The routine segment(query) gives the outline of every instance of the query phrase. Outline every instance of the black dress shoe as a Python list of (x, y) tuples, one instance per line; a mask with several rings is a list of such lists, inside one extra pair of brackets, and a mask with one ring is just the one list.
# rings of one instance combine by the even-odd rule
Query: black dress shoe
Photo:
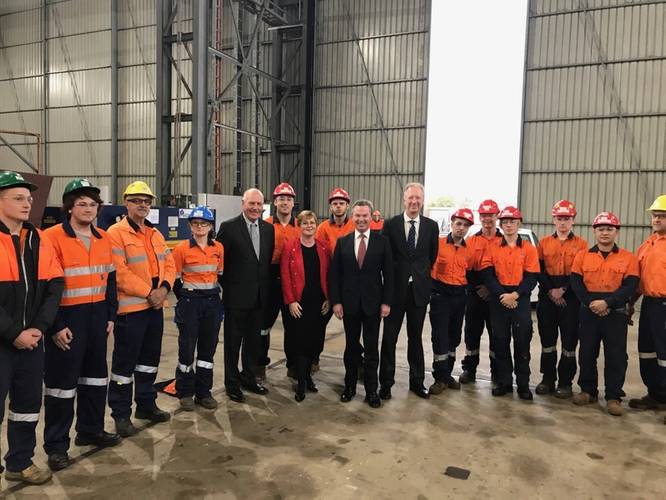
[(375, 391), (366, 395), (365, 400), (371, 408), (378, 408), (381, 406), (381, 402), (380, 398)]
[(429, 397), (429, 392), (422, 386), (412, 386), (411, 388), (410, 386), (410, 391), (419, 397), (424, 399), (428, 399)]
[(491, 392), (493, 397), (494, 396), (500, 397), (507, 394), (506, 387), (502, 385), (494, 387), (493, 387)]
[(305, 392), (303, 391), (297, 391), (294, 397), (297, 402), (302, 402), (305, 398)]
[(381, 387), (379, 393), (379, 397), (383, 400), (389, 400), (392, 398), (391, 389), (390, 387)]
[(267, 388), (259, 384), (255, 383), (256, 384), (242, 384), (243, 389), (250, 392), (260, 395), (265, 395), (269, 392)]
[(98, 433), (92, 433), (78, 432), (75, 438), (75, 444), (78, 446), (94, 445), (100, 448), (112, 447), (118, 445), (121, 440), (121, 436), (119, 434), (102, 431)]
[(238, 403), (242, 403), (246, 400), (245, 399), (244, 395), (240, 389), (227, 389), (227, 395), (229, 398), (231, 400)]
[(155, 406), (156, 407), (145, 409), (137, 408), (135, 412), (135, 418), (149, 420), (154, 423), (161, 423), (169, 421), (171, 417), (170, 413), (162, 410)]
[(62, 470), (68, 467), (71, 463), (70, 459), (67, 453), (53, 453), (48, 455), (48, 459), (47, 463), (49, 468), (53, 471), (57, 471)]
[(354, 397), (356, 393), (354, 389), (350, 388), (345, 388), (340, 398), (341, 403), (342, 402), (350, 402)]
[(517, 392), (520, 399), (529, 401), (533, 400), (533, 395), (529, 387), (518, 387)]
[(318, 388), (314, 382), (311, 378), (307, 378), (309, 379), (306, 379), (306, 386), (308, 391), (316, 393), (317, 391), (318, 393)]

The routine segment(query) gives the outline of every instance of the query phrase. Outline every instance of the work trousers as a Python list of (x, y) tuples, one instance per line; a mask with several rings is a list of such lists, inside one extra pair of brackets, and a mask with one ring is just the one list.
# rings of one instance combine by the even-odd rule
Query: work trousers
[(666, 403), (666, 297), (643, 297), (639, 321), (638, 342), (639, 360), (641, 377), (651, 397), (662, 403)]
[(360, 310), (353, 314), (345, 310), (343, 321), (346, 342), (344, 354), (345, 376), (345, 387), (355, 389), (358, 377), (358, 369), (361, 363), (360, 340), (362, 335), (363, 340), (364, 360), (364, 383), (366, 394), (377, 392), (378, 387), (379, 341), (380, 315), (378, 310), (376, 314), (368, 315)]
[[(580, 303), (572, 292), (567, 292), (564, 296), (567, 306), (561, 307), (556, 305), (547, 294), (540, 294), (537, 306), (537, 320), (541, 347), (540, 370), (543, 375), (544, 380), (554, 384), (557, 379), (560, 387), (570, 387), (577, 369), (576, 362), (576, 349), (578, 342), (578, 331)], [(557, 363), (557, 342), (559, 333), (561, 344), (561, 352), (559, 363)]]
[(109, 387), (108, 399), (112, 417), (117, 420), (129, 418), (131, 414), (132, 394), (134, 388), (134, 399), (138, 408), (149, 410), (155, 408), (155, 401), (157, 396), (154, 384), (156, 378), (161, 352), (164, 321), (163, 320), (163, 310), (150, 308), (139, 312), (118, 315), (114, 333), (114, 347)]
[[(490, 310), (497, 376), (496, 384), (508, 387), (512, 386), (513, 378), (512, 373), (515, 369), (516, 384), (520, 389), (529, 387), (530, 367), (530, 346), (532, 335), (532, 325), (530, 303), (530, 296), (522, 295), (519, 299), (517, 309), (509, 309), (504, 307), (497, 298), (491, 299)], [(513, 367), (511, 356), (511, 342), (513, 338)]]
[(194, 396), (200, 399), (211, 396), (213, 380), (214, 357), (218, 343), (221, 320), (220, 316), (221, 302), (218, 294), (206, 296), (180, 296), (175, 309), (175, 321), (179, 330), (178, 345), (178, 364), (176, 370), (176, 391), (179, 398), (188, 398)]
[(36, 427), (38, 420), (41, 406), (44, 363), (44, 351), (43, 340), (32, 350), (19, 350), (2, 342), (0, 344), (0, 424), (4, 421), (5, 399), (9, 395), (9, 406), (7, 430), (8, 449), (4, 457), (7, 470), (13, 472), (20, 472), (31, 465), (36, 443)]
[(495, 379), (496, 369), (495, 355), (493, 342), (492, 327), (490, 319), (490, 302), (482, 299), (477, 295), (476, 291), (472, 291), (468, 296), (464, 319), (464, 338), (466, 350), (465, 357), (462, 362), (463, 370), (471, 373), (475, 373), (479, 364), (480, 346), (480, 341), (485, 327), (487, 329), (489, 338), (489, 353), (491, 373), (493, 380)]
[(430, 307), (431, 337), (433, 353), (433, 376), (435, 381), (446, 383), (452, 380), (451, 374), (456, 360), (456, 350), (461, 340), (463, 322), (467, 298), (464, 293), (456, 294), (449, 294), (433, 292), (430, 301)]
[[(262, 315), (262, 321), (260, 333), (259, 352), (257, 366), (268, 366), (271, 361), (269, 356), (270, 342), (270, 332), (276, 321), (279, 314), (283, 308), (283, 298), (282, 294), (280, 270), (279, 265), (272, 264), (271, 267), (271, 276), (269, 296), (268, 302), (264, 308)], [(283, 328), (284, 326), (284, 318), (283, 320)]]
[(583, 306), (580, 310), (580, 324), (579, 335), (580, 339), (579, 358), (580, 373), (578, 383), (582, 391), (594, 396), (598, 396), (598, 382), (597, 361), (602, 341), (604, 346), (604, 366), (605, 400), (620, 400), (625, 395), (623, 388), (628, 361), (626, 345), (628, 328), (626, 315), (615, 311), (604, 317), (600, 317), (595, 314), (587, 307)]
[(68, 350), (62, 350), (55, 343), (52, 335), (58, 332), (50, 331), (45, 340), (44, 406), (45, 410), (44, 449), (47, 454), (68, 452), (70, 444), (69, 434), (74, 418), (74, 401), (76, 396), (76, 431), (95, 434), (103, 431), (108, 378), (107, 363), (107, 304), (103, 301), (96, 303), (62, 307), (59, 312), (73, 336)]
[[(379, 378), (382, 387), (389, 388), (395, 384), (396, 346), (405, 315), (407, 316), (407, 341), (408, 345), (407, 356), (409, 367), (409, 381), (410, 387), (422, 387), (425, 376), (425, 365), (422, 338), (422, 332), (427, 306), (417, 306), (414, 302), (414, 298), (411, 283), (408, 287), (406, 303), (392, 305), (389, 316), (384, 320), (384, 325), (381, 349), (381, 358)], [(367, 352), (364, 339), (364, 345)]]
[[(225, 386), (228, 391), (236, 391), (240, 389), (241, 383), (252, 385), (256, 384), (256, 365), (262, 316), (262, 309), (258, 307), (247, 309), (240, 309), (227, 307), (225, 311), (224, 328), (224, 348)], [(242, 367), (242, 373), (238, 368), (239, 357), (241, 357)]]

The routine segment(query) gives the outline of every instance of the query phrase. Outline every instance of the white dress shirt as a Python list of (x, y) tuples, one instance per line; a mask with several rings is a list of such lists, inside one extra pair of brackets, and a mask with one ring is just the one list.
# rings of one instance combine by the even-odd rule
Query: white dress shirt
[[(358, 259), (358, 250), (361, 239), (360, 236), (362, 233), (361, 234), (358, 230), (354, 230), (354, 252), (357, 259)], [(363, 234), (365, 235), (366, 251), (367, 253), (367, 249), (369, 244), (370, 235), (371, 231), (369, 229), (364, 233)]]
[(415, 247), (418, 241), (420, 221), (420, 214), (414, 219), (410, 219), (407, 214), (403, 212), (405, 237), (407, 241), (409, 233), (411, 226), (410, 221), (412, 220), (416, 221), (414, 225), (416, 234), (415, 243)]

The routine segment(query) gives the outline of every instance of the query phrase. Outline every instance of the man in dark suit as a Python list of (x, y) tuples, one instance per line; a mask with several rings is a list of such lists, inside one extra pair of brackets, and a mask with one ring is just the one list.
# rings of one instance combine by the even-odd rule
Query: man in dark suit
[(345, 372), (345, 388), (341, 398), (341, 402), (349, 402), (355, 396), (360, 356), (360, 346), (359, 341), (362, 333), (365, 352), (364, 381), (366, 396), (365, 400), (374, 409), (382, 405), (377, 393), (378, 383), (377, 373), (379, 361), (378, 341), (381, 318), (387, 317), (391, 311), (390, 302), (393, 285), (393, 270), (390, 244), (380, 233), (369, 229), (373, 207), (368, 200), (359, 200), (352, 206), (352, 218), (355, 228), (354, 232), (340, 238), (337, 242), (331, 264), (329, 280), (329, 298), (333, 306), (333, 312), (344, 324), (346, 343), (344, 355)]
[[(256, 361), (259, 349), (262, 310), (267, 304), (270, 287), (270, 265), (274, 247), (274, 227), (261, 219), (264, 200), (262, 192), (253, 188), (246, 191), (243, 195), (240, 215), (221, 224), (217, 239), (224, 247), (224, 272), (222, 277), (223, 301), (225, 306), (224, 339), (225, 388), (229, 399), (238, 402), (244, 402), (244, 396), (241, 387), (251, 392), (262, 395), (268, 392), (266, 388), (256, 382)], [(242, 344), (242, 373), (238, 369), (238, 362)]]
[(395, 284), (391, 314), (385, 321), (381, 350), (380, 381), (381, 385), (380, 398), (387, 400), (391, 398), (391, 388), (394, 383), (396, 345), (405, 314), (407, 318), (409, 377), (409, 390), (421, 398), (428, 398), (429, 394), (424, 385), (425, 370), (422, 340), (422, 329), (431, 291), (431, 269), (437, 257), (439, 229), (436, 222), (420, 214), (424, 201), (424, 187), (418, 183), (411, 183), (406, 186), (403, 194), (404, 212), (385, 221), (382, 233), (389, 241), (392, 249)]

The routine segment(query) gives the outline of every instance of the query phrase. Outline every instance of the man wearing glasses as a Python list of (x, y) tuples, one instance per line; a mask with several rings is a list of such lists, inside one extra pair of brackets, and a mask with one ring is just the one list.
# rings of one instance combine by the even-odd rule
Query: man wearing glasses
[(47, 238), (28, 221), (33, 200), (30, 192), (38, 188), (16, 172), (1, 172), (0, 177), (0, 424), (4, 418), (5, 398), (9, 395), (9, 404), (7, 434), (9, 449), (4, 458), (7, 469), (4, 479), (42, 485), (51, 478), (50, 471), (39, 469), (32, 461), (36, 440), (35, 430), (41, 406), (44, 359), (43, 336), (54, 321), (63, 289), (63, 273), (53, 248)]
[(117, 432), (122, 437), (130, 437), (137, 432), (131, 421), (132, 391), (135, 380), (134, 398), (136, 405), (135, 417), (157, 423), (169, 421), (171, 415), (156, 406), (156, 392), (153, 386), (157, 374), (160, 357), (163, 331), (163, 308), (166, 303), (166, 297), (175, 280), (175, 264), (162, 235), (147, 219), (154, 196), (148, 185), (140, 180), (129, 184), (123, 195), (128, 214), (126, 218), (107, 229), (112, 241), (113, 259), (117, 277), (118, 299), (118, 312), (114, 335), (114, 347), (108, 397)]

